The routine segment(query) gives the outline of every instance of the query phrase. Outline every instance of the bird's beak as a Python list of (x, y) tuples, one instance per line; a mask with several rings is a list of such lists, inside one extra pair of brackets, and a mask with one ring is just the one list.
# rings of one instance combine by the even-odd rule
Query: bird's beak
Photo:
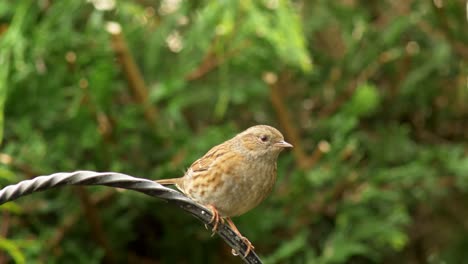
[(281, 141), (280, 141), (274, 144), (275, 146), (279, 147), (288, 148), (292, 148), (293, 146), (293, 145), (283, 140)]

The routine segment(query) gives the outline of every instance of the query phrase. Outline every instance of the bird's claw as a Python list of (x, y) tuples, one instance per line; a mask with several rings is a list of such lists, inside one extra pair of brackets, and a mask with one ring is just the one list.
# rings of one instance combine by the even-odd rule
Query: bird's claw
[(212, 212), (212, 216), (210, 220), (209, 224), (213, 224), (212, 233), (211, 237), (212, 236), (214, 236), (218, 228), (219, 222), (224, 223), (224, 219), (221, 217), (220, 216), (218, 211), (215, 207), (210, 205), (211, 206), (207, 206), (211, 211)]
[[(247, 246), (247, 248), (243, 256), (245, 259), (250, 252), (251, 251), (255, 248), (251, 242), (245, 237), (244, 236), (240, 236), (240, 237), (242, 240)], [(234, 256), (238, 256), (240, 254), (234, 249), (233, 248), (231, 252)]]

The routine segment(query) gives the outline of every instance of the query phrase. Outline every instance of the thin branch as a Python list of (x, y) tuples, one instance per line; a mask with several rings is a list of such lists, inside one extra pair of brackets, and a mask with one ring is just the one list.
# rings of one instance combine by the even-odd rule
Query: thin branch
[(91, 114), (95, 116), (97, 125), (98, 125), (98, 130), (100, 134), (103, 138), (105, 142), (114, 142), (112, 134), (113, 132), (113, 125), (109, 116), (105, 112), (98, 110), (98, 108), (90, 95), (88, 87), (89, 83), (85, 80), (83, 78), (80, 82), (80, 87), (83, 91), (83, 97), (80, 104), (87, 106)]
[(223, 44), (221, 41), (225, 43), (234, 43), (234, 39), (238, 31), (235, 29), (239, 29), (242, 19), (237, 19), (235, 22), (234, 29), (227, 35), (222, 37), (219, 35), (215, 35), (215, 36), (208, 51), (199, 66), (185, 76), (185, 80), (189, 81), (193, 81), (198, 79), (204, 76), (218, 67), (224, 63), (229, 59), (235, 56), (239, 53), (245, 50), (251, 44), (248, 40), (241, 43), (236, 47), (230, 48), (227, 52), (223, 53), (224, 57), (219, 57), (216, 51), (216, 47)]
[[(363, 69), (355, 79), (348, 81), (348, 85), (346, 86), (344, 90), (341, 94), (335, 101), (324, 108), (318, 113), (318, 118), (323, 119), (332, 115), (339, 110), (341, 106), (345, 104), (353, 95), (358, 86), (366, 82), (385, 64), (395, 60), (402, 56), (399, 54), (395, 54), (390, 50), (386, 50), (379, 55), (378, 59), (368, 65)], [(332, 83), (336, 83), (336, 79), (331, 77)], [(340, 78), (342, 73), (338, 70)]]
[(108, 241), (108, 239), (103, 229), (101, 221), (99, 215), (98, 211), (88, 193), (83, 186), (77, 186), (76, 191), (80, 200), (82, 208), (85, 213), (85, 217), (91, 228), (94, 238), (101, 248), (104, 250), (105, 254), (106, 263), (116, 263), (116, 258), (114, 253)]
[(247, 48), (250, 44), (250, 42), (245, 42), (237, 47), (233, 48), (225, 53), (223, 57), (219, 57), (216, 52), (213, 51), (214, 47), (217, 42), (215, 41), (210, 50), (206, 54), (199, 66), (195, 69), (186, 75), (185, 78), (188, 81), (193, 81), (201, 78), (210, 72), (214, 70), (228, 60), (234, 57)]
[[(6, 211), (5, 210), (2, 214), (2, 223), (0, 226), (0, 237), (6, 238), (7, 237), (10, 226), (10, 212)], [(6, 254), (5, 252), (0, 251), (0, 264), (2, 264), (7, 263), (7, 259)]]
[(148, 98), (149, 90), (139, 69), (127, 45), (119, 24), (115, 23), (109, 23), (107, 27), (108, 32), (111, 34), (111, 41), (112, 47), (127, 79), (131, 91), (137, 102), (143, 105), (145, 118), (149, 124), (154, 125), (158, 114), (157, 108), (150, 104)]
[(20, 171), (22, 173), (28, 178), (31, 178), (38, 174), (35, 169), (31, 167), (27, 164), (25, 164), (18, 162), (15, 158), (8, 154), (4, 153), (0, 153), (0, 164), (1, 164), (12, 167), (13, 168)]
[(284, 130), (286, 136), (293, 146), (293, 153), (299, 166), (304, 169), (308, 167), (307, 163), (308, 163), (306, 154), (302, 147), (303, 146), (298, 129), (294, 124), (291, 119), (286, 106), (283, 100), (284, 97), (280, 91), (280, 87), (284, 87), (287, 82), (287, 78), (286, 73), (281, 73), (278, 80), (276, 76), (270, 78), (266, 77), (264, 78), (270, 89), (270, 96), (273, 108), (274, 108), (279, 121), (281, 126)]
[[(0, 205), (31, 193), (68, 185), (101, 185), (126, 189), (137, 191), (147, 195), (163, 199), (179, 207), (201, 221), (207, 226), (214, 227), (210, 222), (212, 215), (210, 210), (190, 199), (179, 192), (161, 185), (153, 181), (147, 179), (137, 178), (124, 174), (111, 172), (105, 172), (101, 173), (90, 171), (77, 171), (70, 173), (57, 173), (46, 176), (40, 176), (30, 180), (26, 180), (14, 185), (7, 186), (0, 190)], [(237, 235), (234, 231), (222, 222), (218, 227), (217, 233), (227, 244), (242, 256), (245, 254), (247, 247), (242, 238)], [(243, 259), (245, 263), (260, 263), (262, 262), (252, 249), (247, 256)]]
[[(57, 247), (61, 242), (65, 236), (68, 231), (75, 225), (82, 215), (82, 210), (77, 210), (72, 213), (67, 215), (63, 220), (60, 225), (55, 231), (54, 233), (48, 241), (46, 247), (50, 251)], [(102, 203), (105, 203), (114, 197), (117, 192), (114, 190), (109, 189), (109, 191), (100, 196), (96, 196), (92, 197), (91, 202), (93, 205), (95, 207)], [(42, 254), (48, 254), (46, 251)], [(46, 259), (45, 256), (41, 259)]]

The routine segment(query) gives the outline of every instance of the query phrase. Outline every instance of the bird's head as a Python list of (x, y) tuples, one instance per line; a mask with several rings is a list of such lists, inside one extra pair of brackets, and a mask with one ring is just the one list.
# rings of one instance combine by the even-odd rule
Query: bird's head
[(258, 125), (249, 128), (237, 135), (234, 139), (238, 141), (240, 149), (246, 152), (249, 156), (256, 157), (269, 157), (276, 158), (281, 151), (285, 148), (289, 148), (293, 147), (291, 144), (285, 141), (283, 135), (276, 129), (270, 126), (264, 125)]

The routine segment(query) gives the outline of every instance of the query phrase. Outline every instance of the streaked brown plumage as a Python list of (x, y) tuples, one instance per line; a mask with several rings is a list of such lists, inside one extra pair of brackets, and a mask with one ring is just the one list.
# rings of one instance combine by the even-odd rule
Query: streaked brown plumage
[[(211, 209), (213, 214), (214, 230), (216, 230), (219, 220), (226, 219), (231, 228), (242, 236), (229, 217), (241, 215), (255, 207), (266, 198), (271, 191), (276, 180), (276, 163), (279, 153), (285, 148), (292, 147), (292, 145), (284, 141), (283, 135), (276, 129), (270, 126), (258, 125), (249, 128), (231, 139), (214, 147), (203, 156), (192, 164), (183, 177), (179, 178), (156, 180), (161, 184), (175, 184), (182, 192), (195, 201)], [(253, 247), (245, 237), (244, 239), (249, 245), (247, 252)]]

